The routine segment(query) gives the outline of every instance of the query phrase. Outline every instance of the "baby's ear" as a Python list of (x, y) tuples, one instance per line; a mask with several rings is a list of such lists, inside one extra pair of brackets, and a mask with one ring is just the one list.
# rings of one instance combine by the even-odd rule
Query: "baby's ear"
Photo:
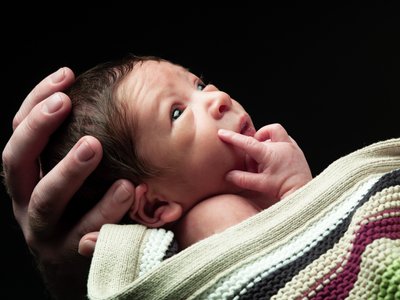
[(162, 199), (156, 196), (149, 196), (148, 188), (146, 184), (142, 183), (135, 188), (135, 198), (134, 203), (129, 211), (129, 215), (131, 219), (139, 223), (149, 227), (161, 227), (169, 223), (171, 223), (177, 220), (181, 217), (183, 212), (182, 207), (179, 203)]

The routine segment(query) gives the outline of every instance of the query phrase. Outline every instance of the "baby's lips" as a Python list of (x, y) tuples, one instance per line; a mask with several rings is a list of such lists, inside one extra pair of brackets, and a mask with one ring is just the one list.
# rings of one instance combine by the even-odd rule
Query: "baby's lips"
[(251, 126), (248, 126), (244, 132), (241, 134), (245, 134), (243, 135), (254, 137), (254, 136), (256, 132), (255, 128)]
[(256, 132), (255, 128), (249, 123), (246, 122), (243, 126), (240, 131), (240, 134), (246, 135), (247, 136), (254, 137), (254, 136)]
[(255, 135), (256, 131), (250, 118), (248, 115), (245, 115), (241, 117), (239, 127), (239, 133), (244, 135), (253, 137)]

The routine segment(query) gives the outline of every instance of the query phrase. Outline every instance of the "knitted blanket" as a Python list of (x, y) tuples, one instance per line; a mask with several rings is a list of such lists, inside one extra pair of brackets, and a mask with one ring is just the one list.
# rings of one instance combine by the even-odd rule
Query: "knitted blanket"
[(88, 284), (88, 298), (94, 299), (287, 299), (400, 299), (400, 139), (391, 139), (369, 145), (335, 161), (305, 186), (269, 208), (237, 225), (197, 243), (179, 253), (175, 253), (173, 234), (163, 229), (147, 229), (140, 225), (104, 225), (100, 232), (89, 273)]

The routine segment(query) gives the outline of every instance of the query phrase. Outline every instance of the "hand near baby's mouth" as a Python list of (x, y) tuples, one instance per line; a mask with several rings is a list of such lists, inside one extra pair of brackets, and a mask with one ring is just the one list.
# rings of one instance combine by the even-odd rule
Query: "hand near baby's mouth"
[(269, 201), (278, 201), (296, 189), (302, 186), (313, 178), (305, 157), (302, 151), (295, 141), (290, 137), (285, 129), (279, 124), (271, 124), (263, 127), (256, 132), (253, 137), (227, 130), (221, 129), (218, 132), (219, 137), (225, 142), (246, 152), (246, 170), (233, 170), (227, 173), (226, 180), (231, 182), (243, 189), (260, 193), (264, 195)]

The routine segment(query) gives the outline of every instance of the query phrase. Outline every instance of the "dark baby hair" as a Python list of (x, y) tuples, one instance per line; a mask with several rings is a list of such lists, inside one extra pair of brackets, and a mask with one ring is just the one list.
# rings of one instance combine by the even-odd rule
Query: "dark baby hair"
[(80, 218), (102, 198), (110, 186), (118, 179), (127, 179), (136, 185), (142, 182), (144, 178), (148, 178), (156, 175), (157, 171), (139, 156), (135, 149), (135, 123), (132, 116), (129, 112), (126, 99), (117, 99), (116, 90), (124, 78), (133, 70), (135, 65), (148, 60), (162, 61), (159, 57), (129, 55), (121, 59), (100, 64), (79, 75), (74, 83), (65, 93), (70, 97), (72, 104), (72, 111), (70, 115), (58, 130), (52, 135), (48, 144), (40, 158), (41, 167), (44, 174), (48, 173), (68, 152), (82, 137), (88, 135), (93, 136), (101, 142), (103, 150), (103, 157), (99, 165), (83, 184), (68, 204), (65, 215), (72, 224)]

